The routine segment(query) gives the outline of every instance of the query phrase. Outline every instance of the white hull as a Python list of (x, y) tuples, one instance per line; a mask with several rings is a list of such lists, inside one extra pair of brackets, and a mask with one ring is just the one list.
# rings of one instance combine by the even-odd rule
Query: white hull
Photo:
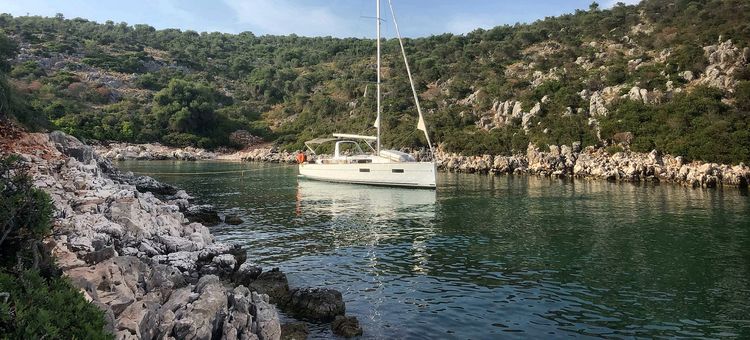
[(299, 171), (301, 175), (308, 179), (332, 182), (407, 187), (436, 188), (436, 164), (432, 162), (391, 162), (393, 163), (333, 164), (304, 163), (299, 165)]

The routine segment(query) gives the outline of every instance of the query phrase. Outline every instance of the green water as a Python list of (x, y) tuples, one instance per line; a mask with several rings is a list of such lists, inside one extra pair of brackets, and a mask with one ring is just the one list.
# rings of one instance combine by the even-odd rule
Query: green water
[[(630, 337), (750, 338), (750, 199), (743, 190), (696, 190), (670, 185), (637, 185), (582, 181), (575, 182), (525, 177), (439, 174), (437, 191), (326, 184), (297, 179), (295, 166), (205, 162), (125, 162), (118, 165), (129, 170), (155, 172), (183, 172), (249, 169), (248, 173), (193, 176), (155, 175), (159, 179), (185, 189), (203, 203), (212, 203), (225, 213), (238, 213), (246, 222), (237, 226), (220, 225), (211, 229), (219, 240), (243, 244), (251, 260), (265, 266), (278, 266), (288, 273), (292, 286), (329, 286), (343, 291), (348, 314), (356, 315), (364, 327), (366, 338), (509, 338)], [(312, 338), (331, 336), (326, 326), (314, 326)]]

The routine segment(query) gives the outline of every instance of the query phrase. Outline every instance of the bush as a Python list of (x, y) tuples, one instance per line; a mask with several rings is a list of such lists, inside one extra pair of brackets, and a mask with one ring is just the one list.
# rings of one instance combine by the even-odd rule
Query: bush
[(15, 339), (67, 338), (72, 339), (104, 339), (112, 337), (104, 332), (105, 322), (103, 312), (85, 300), (79, 291), (70, 284), (66, 278), (60, 276), (60, 272), (56, 267), (50, 253), (42, 244), (42, 240), (51, 230), (52, 206), (49, 196), (41, 190), (34, 188), (26, 168), (16, 156), (0, 156), (0, 294), (0, 337)]
[(722, 101), (723, 95), (720, 90), (700, 86), (689, 93), (680, 93), (670, 102), (660, 106), (648, 106), (638, 102), (623, 100), (614, 105), (609, 116), (600, 120), (602, 138), (611, 139), (616, 133), (628, 131), (633, 133), (634, 138), (630, 149), (637, 152), (648, 152), (654, 149), (675, 155), (712, 162), (729, 163), (746, 162), (750, 161), (750, 115), (737, 109), (725, 105)]
[(36, 258), (39, 254), (28, 254), (38, 251), (29, 243), (43, 238), (50, 230), (52, 206), (49, 196), (44, 192), (34, 187), (30, 177), (27, 173), (27, 169), (16, 156), (0, 157), (0, 265), (12, 266), (20, 262), (24, 263), (30, 257)]
[(8, 293), (9, 297), (7, 302), (0, 298), (0, 331), (1, 337), (15, 339), (109, 339), (113, 337), (104, 331), (105, 321), (103, 312), (83, 298), (79, 290), (72, 286), (66, 278), (60, 277), (44, 278), (39, 272), (31, 270), (25, 270), (17, 276), (4, 273), (0, 273), (0, 292)]
[(621, 146), (617, 145), (613, 145), (606, 148), (606, 152), (610, 154), (610, 155), (614, 155), (614, 154), (619, 152), (623, 152), (624, 150)]
[(40, 68), (38, 63), (34, 61), (28, 61), (21, 64), (16, 65), (10, 72), (10, 76), (14, 78), (18, 78), (29, 77), (34, 78), (39, 77), (47, 75), (46, 74), (43, 69)]
[(734, 95), (735, 101), (735, 105), (739, 111), (744, 113), (746, 115), (750, 115), (750, 81), (740, 81), (736, 86)]
[(196, 146), (201, 139), (201, 138), (195, 135), (187, 133), (170, 133), (162, 137), (162, 142), (167, 145), (172, 146), (179, 147)]
[(147, 57), (144, 52), (136, 53), (129, 53), (122, 55), (110, 55), (100, 52), (90, 53), (90, 54), (83, 58), (82, 62), (94, 66), (125, 73), (141, 73), (144, 69), (141, 61)]

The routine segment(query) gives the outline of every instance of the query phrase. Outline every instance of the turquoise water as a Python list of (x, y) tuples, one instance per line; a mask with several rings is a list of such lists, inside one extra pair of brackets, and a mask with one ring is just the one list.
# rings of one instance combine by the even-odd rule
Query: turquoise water
[[(398, 189), (324, 183), (298, 180), (296, 166), (206, 162), (119, 162), (121, 168), (151, 172), (185, 172), (248, 169), (244, 176), (229, 174), (189, 176), (155, 175), (157, 179), (174, 184), (225, 212), (238, 213), (246, 222), (237, 226), (216, 226), (212, 230), (219, 240), (243, 244), (251, 260), (266, 266), (278, 266), (288, 274), (292, 286), (329, 286), (343, 291), (348, 313), (358, 317), (364, 328), (366, 338), (509, 338), (630, 337), (750, 338), (750, 199), (743, 190), (696, 190), (670, 185), (638, 185), (588, 181), (572, 181), (506, 176), (499, 177), (440, 173), (437, 190)], [(326, 326), (316, 326), (310, 338), (331, 336)]]

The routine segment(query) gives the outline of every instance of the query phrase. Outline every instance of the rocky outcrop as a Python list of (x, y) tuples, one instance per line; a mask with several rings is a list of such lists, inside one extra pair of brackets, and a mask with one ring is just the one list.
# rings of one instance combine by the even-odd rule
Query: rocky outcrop
[[(46, 150), (45, 158), (26, 154), (22, 156), (29, 165), (36, 185), (49, 193), (56, 208), (56, 224), (51, 243), (61, 269), (85, 295), (87, 299), (101, 308), (110, 321), (107, 327), (118, 339), (161, 339), (166, 338), (189, 339), (280, 339), (281, 329), (275, 303), (286, 309), (288, 313), (313, 322), (329, 322), (344, 314), (345, 307), (341, 292), (325, 288), (290, 288), (285, 274), (276, 268), (266, 272), (260, 267), (247, 262), (246, 252), (239, 247), (216, 242), (205, 224), (222, 222), (214, 207), (206, 205), (192, 205), (186, 192), (146, 177), (120, 172), (106, 159), (98, 156), (88, 147), (76, 139), (61, 133), (49, 135), (35, 134), (35, 138), (25, 138), (24, 145), (36, 143), (34, 150)], [(346, 329), (356, 331), (358, 324), (355, 317), (346, 317)], [(229, 215), (225, 221), (242, 223), (238, 217)]]
[(285, 151), (278, 151), (274, 148), (261, 148), (248, 151), (238, 153), (236, 157), (243, 161), (252, 162), (277, 163), (297, 163), (294, 153)]
[(339, 291), (326, 288), (300, 288), (292, 290), (286, 303), (286, 308), (296, 315), (306, 318), (318, 321), (332, 321), (337, 316), (341, 316), (345, 314), (345, 306), (342, 295)]
[(589, 99), (589, 115), (594, 117), (601, 116), (606, 116), (610, 113), (605, 104), (605, 102), (599, 91), (592, 93)]
[(533, 145), (528, 146), (526, 154), (510, 156), (465, 156), (438, 151), (436, 155), (438, 167), (447, 171), (473, 173), (520, 174), (587, 179), (600, 179), (613, 181), (634, 182), (649, 181), (675, 183), (693, 187), (747, 187), (750, 182), (750, 167), (744, 164), (728, 165), (695, 161), (687, 162), (681, 157), (662, 155), (656, 151), (649, 153), (641, 153), (626, 151), (611, 154), (600, 148), (588, 147), (581, 150), (579, 143), (574, 145), (550, 146), (547, 152)]
[(733, 44), (731, 40), (727, 40), (716, 45), (712, 45), (704, 47), (704, 53), (709, 63), (704, 72), (698, 80), (699, 84), (715, 87), (729, 92), (733, 92), (737, 82), (735, 77), (735, 73), (748, 64), (750, 56), (750, 48), (746, 47), (742, 50)]
[(524, 112), (523, 107), (523, 103), (519, 101), (508, 100), (503, 102), (497, 101), (494, 102), (490, 111), (482, 115), (476, 123), (481, 128), (489, 130), (497, 127), (501, 127), (512, 123), (513, 119), (519, 121), (525, 130), (530, 127), (530, 120), (534, 117), (538, 115), (541, 110), (541, 103), (537, 102), (528, 112)]
[[(267, 296), (252, 292), (244, 286), (233, 288), (224, 286), (243, 266), (246, 257), (245, 252), (237, 247), (217, 242), (203, 224), (190, 222), (179, 210), (177, 206), (161, 200), (157, 195), (171, 194), (172, 199), (189, 199), (185, 191), (165, 190), (154, 181), (120, 173), (106, 160), (94, 155), (91, 149), (74, 138), (61, 133), (26, 138), (26, 143), (37, 143), (34, 149), (47, 151), (36, 154), (21, 154), (22, 158), (29, 166), (35, 185), (49, 193), (55, 207), (55, 224), (50, 242), (61, 269), (84, 294), (87, 299), (101, 308), (110, 321), (108, 328), (119, 339), (142, 338), (150, 339), (175, 338), (186, 339), (235, 338), (279, 339), (280, 335), (279, 315)], [(144, 187), (137, 183), (151, 183)]]
[(265, 141), (261, 137), (255, 136), (249, 132), (245, 130), (237, 130), (230, 134), (229, 138), (231, 142), (235, 143), (235, 144), (247, 147), (247, 146), (251, 146), (263, 143)]
[(101, 157), (112, 160), (187, 160), (187, 161), (216, 159), (217, 154), (203, 149), (190, 147), (180, 148), (169, 147), (158, 144), (138, 144), (116, 143), (109, 144), (95, 147), (95, 150)]

